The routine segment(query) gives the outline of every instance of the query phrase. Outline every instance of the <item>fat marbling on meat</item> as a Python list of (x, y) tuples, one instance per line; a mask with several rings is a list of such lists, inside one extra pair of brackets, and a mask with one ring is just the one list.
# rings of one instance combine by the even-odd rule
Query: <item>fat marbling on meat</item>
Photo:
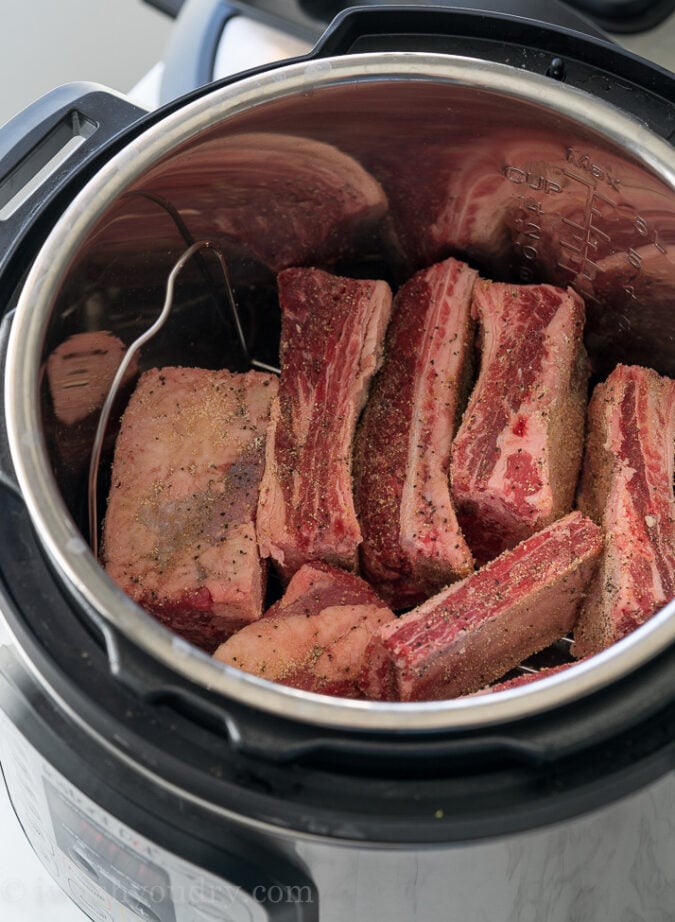
[(454, 584), (377, 632), (369, 645), (360, 685), (368, 698), (409, 701), (449, 698), (474, 692), (502, 676), (530, 656), (543, 649), (570, 631), (604, 545), (601, 529), (579, 512), (572, 512), (505, 553), (464, 580)]
[(256, 372), (242, 374), (181, 367), (152, 368), (141, 377), (123, 417), (115, 451), (109, 500), (104, 524), (103, 559), (107, 571), (130, 597), (156, 616), (164, 624), (209, 652), (237, 628), (260, 617), (263, 608), (264, 570), (257, 549), (254, 522), (271, 401), (277, 389), (276, 377)]
[(459, 521), (467, 541), (479, 563), (490, 559), (572, 510), (582, 454), (589, 365), (583, 345), (584, 305), (577, 293), (547, 285), (518, 286), (479, 280), (474, 289), (474, 308), (480, 324), (481, 370), (452, 447), (452, 489)]
[(478, 272), (452, 258), (416, 274), (397, 294), (386, 339), (384, 362), (375, 380), (358, 430), (354, 463), (357, 513), (363, 534), (361, 561), (364, 574), (395, 609), (419, 603), (447, 584), (472, 572), (473, 558), (458, 525), (450, 493), (449, 475), (451, 443), (469, 386), (474, 329), (471, 319), (471, 295)]
[(363, 668), (365, 650), (374, 632), (395, 616), (375, 594), (369, 585), (356, 576), (319, 562), (302, 565), (292, 578), (282, 599), (269, 610), (261, 620), (244, 628), (220, 646), (214, 655), (220, 661), (266, 679), (308, 691), (343, 697), (362, 697), (356, 681)]
[(271, 557), (285, 581), (303, 564), (317, 559), (355, 572), (358, 565), (358, 549), (362, 538), (354, 507), (352, 476), (353, 439), (357, 420), (364, 405), (371, 380), (381, 362), (383, 341), (391, 310), (391, 292), (386, 282), (342, 278), (320, 270), (295, 268), (280, 273), (278, 280), (282, 322), (279, 392), (272, 405), (271, 420), (257, 519), (258, 539), (262, 557)]
[(349, 605), (382, 605), (382, 600), (367, 582), (346, 571), (335, 568), (320, 561), (303, 565), (294, 575), (281, 598), (264, 613), (264, 617), (284, 617), (314, 613), (329, 607)]
[(605, 381), (595, 387), (588, 409), (588, 436), (578, 500), (578, 507), (604, 528), (607, 536), (601, 567), (575, 629), (575, 655), (582, 656), (597, 652), (634, 630), (675, 596), (675, 499), (673, 493), (675, 442), (675, 381), (659, 375), (655, 371), (637, 366), (618, 365)]

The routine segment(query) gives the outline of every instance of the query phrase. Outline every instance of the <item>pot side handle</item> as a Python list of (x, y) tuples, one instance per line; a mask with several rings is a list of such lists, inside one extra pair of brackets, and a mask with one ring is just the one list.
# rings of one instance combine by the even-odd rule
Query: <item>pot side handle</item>
[[(81, 187), (89, 176), (85, 166), (127, 128), (147, 112), (120, 94), (93, 83), (69, 83), (53, 90), (37, 100), (0, 128), (0, 273), (4, 274), (30, 230), (43, 218), (53, 221), (56, 212), (55, 203), (59, 194), (65, 192), (76, 173)], [(9, 279), (5, 276), (2, 282), (16, 283), (34, 255), (31, 245), (22, 246), (22, 265), (15, 267)], [(63, 208), (71, 200), (74, 189), (69, 197), (63, 199)], [(39, 243), (31, 241), (33, 248)]]
[[(91, 624), (96, 628), (103, 643), (111, 674), (143, 700), (173, 709), (228, 739), (235, 750), (246, 756), (280, 764), (303, 760), (321, 754), (337, 753), (359, 757), (365, 755), (377, 762), (390, 763), (404, 752), (414, 760), (465, 757), (478, 754), (483, 758), (506, 758), (518, 763), (537, 764), (547, 757), (540, 747), (526, 739), (497, 732), (483, 735), (479, 741), (463, 737), (452, 739), (414, 735), (404, 745), (399, 734), (372, 734), (356, 737), (350, 731), (330, 730), (251, 707), (206, 691), (144, 651), (104, 618), (84, 600), (80, 600)], [(184, 656), (190, 656), (192, 647), (177, 636), (173, 642)]]

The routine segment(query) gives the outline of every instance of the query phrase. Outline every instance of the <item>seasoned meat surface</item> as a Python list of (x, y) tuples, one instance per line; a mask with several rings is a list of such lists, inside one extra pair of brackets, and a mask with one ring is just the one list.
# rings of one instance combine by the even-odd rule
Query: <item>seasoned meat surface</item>
[(582, 341), (585, 307), (577, 294), (547, 285), (521, 286), (481, 281), (474, 287), (474, 308), (480, 324), (482, 357), (479, 376), (452, 448), (452, 488), (461, 527), (479, 563), (487, 561), (572, 510), (582, 454), (589, 367)]
[(419, 603), (445, 585), (472, 572), (473, 558), (459, 527), (450, 493), (449, 472), (451, 443), (468, 389), (473, 345), (473, 326), (470, 315), (471, 293), (478, 274), (463, 262), (449, 259), (415, 275), (397, 294), (386, 339), (384, 363), (372, 386), (357, 435), (355, 458), (355, 493), (358, 517), (364, 538), (360, 553), (363, 573), (395, 609)]
[(607, 536), (601, 567), (575, 629), (575, 655), (582, 656), (597, 652), (637, 628), (675, 596), (675, 499), (673, 493), (673, 478), (675, 447), (675, 381), (642, 367), (618, 365), (604, 383), (596, 385), (588, 409), (588, 436), (578, 500), (578, 507), (604, 528)]
[(360, 686), (369, 698), (404, 701), (449, 698), (473, 692), (501, 677), (532, 654), (543, 649), (570, 631), (604, 545), (601, 531), (591, 520), (575, 511), (522, 542), (459, 583), (454, 584), (398, 620), (381, 628), (370, 643)]
[(125, 412), (116, 445), (110, 494), (103, 535), (103, 560), (107, 571), (128, 595), (182, 636), (210, 651), (230, 633), (260, 616), (263, 607), (264, 571), (258, 554), (254, 522), (271, 401), (277, 389), (276, 377), (256, 372), (242, 374), (189, 368), (171, 367), (151, 370), (143, 374)]
[(314, 269), (288, 269), (278, 276), (282, 316), (281, 369), (278, 397), (274, 399), (258, 513), (258, 539), (262, 556), (271, 558), (285, 581), (304, 563), (319, 560), (354, 571), (358, 564), (358, 548), (362, 538), (354, 507), (352, 476), (353, 439), (357, 420), (366, 400), (369, 384), (381, 361), (383, 341), (391, 310), (391, 291), (385, 282), (342, 278)]
[(316, 614), (324, 608), (349, 605), (371, 605), (382, 606), (383, 602), (367, 582), (351, 573), (333, 567), (320, 561), (303, 565), (294, 575), (289, 583), (283, 596), (264, 613), (264, 617), (286, 617), (292, 615)]
[(290, 581), (284, 597), (270, 609), (260, 621), (244, 628), (218, 648), (214, 657), (225, 663), (264, 678), (297, 688), (324, 694), (348, 697), (363, 697), (355, 681), (363, 668), (365, 650), (374, 632), (381, 626), (394, 618), (393, 613), (380, 601), (367, 584), (355, 576), (318, 562), (302, 566)]

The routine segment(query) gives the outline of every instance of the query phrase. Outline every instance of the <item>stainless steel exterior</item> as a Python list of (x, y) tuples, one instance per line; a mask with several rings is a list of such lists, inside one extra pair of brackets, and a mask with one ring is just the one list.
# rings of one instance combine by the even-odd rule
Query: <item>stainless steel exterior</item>
[(483, 922), (627, 922), (666, 922), (675, 902), (675, 877), (672, 859), (675, 837), (675, 782), (672, 773), (640, 793), (586, 817), (532, 833), (452, 848), (387, 851), (354, 847), (348, 849), (299, 843), (296, 854), (310, 867), (320, 895), (321, 922), (363, 918), (393, 922), (441, 919), (468, 919)]
[[(450, 248), (464, 253), (495, 276), (576, 285), (589, 304), (589, 343), (599, 372), (618, 360), (647, 363), (666, 374), (675, 375), (675, 327), (672, 310), (675, 287), (675, 151), (636, 120), (590, 96), (549, 79), (483, 61), (428, 54), (383, 53), (293, 64), (213, 91), (150, 128), (102, 167), (60, 220), (37, 259), (24, 288), (12, 330), (6, 372), (6, 414), (12, 456), (23, 495), (46, 551), (75, 592), (132, 642), (179, 673), (227, 697), (274, 714), (291, 714), (300, 721), (326, 726), (378, 730), (430, 730), (494, 725), (577, 699), (635, 669), (675, 641), (675, 602), (614, 648), (555, 677), (491, 697), (410, 705), (334, 700), (277, 686), (214, 662), (163, 629), (120, 592), (95, 561), (74, 518), (79, 470), (87, 461), (87, 433), (64, 465), (62, 448), (50, 425), (43, 371), (48, 354), (74, 332), (105, 329), (128, 341), (145, 326), (157, 291), (185, 241), (168, 212), (177, 212), (192, 238), (220, 239), (228, 252), (232, 274), (247, 286), (261, 281), (260, 268), (241, 258), (242, 245), (220, 230), (215, 175), (227, 169), (228, 141), (235, 133), (265, 132), (273, 149), (274, 132), (298, 134), (336, 145), (360, 161), (386, 187), (392, 220), (371, 243), (379, 254), (415, 266)], [(249, 191), (230, 170), (227, 192), (245, 199)], [(139, 302), (129, 303), (130, 292), (138, 292)], [(451, 206), (435, 210), (439, 198)], [(229, 344), (215, 344), (227, 356)]]
[[(460, 918), (480, 922), (667, 922), (675, 902), (675, 779), (672, 773), (638, 793), (587, 816), (531, 833), (451, 846), (398, 848), (347, 840), (340, 844), (319, 836), (288, 836), (269, 828), (264, 839), (310, 872), (315, 889), (305, 886), (278, 887), (271, 896), (299, 921), (318, 917), (324, 922), (363, 918), (401, 922)], [(11, 798), (28, 838), (48, 872), (86, 913), (100, 922), (125, 922), (140, 906), (162, 922), (262, 922), (269, 918), (261, 902), (268, 888), (257, 884), (250, 895), (236, 885), (170, 853), (163, 844), (139, 833), (87, 797), (47, 762), (0, 710), (0, 753)]]

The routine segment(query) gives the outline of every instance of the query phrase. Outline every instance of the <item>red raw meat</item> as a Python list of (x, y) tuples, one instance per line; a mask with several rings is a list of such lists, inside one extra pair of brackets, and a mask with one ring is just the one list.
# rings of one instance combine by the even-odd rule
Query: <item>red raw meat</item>
[(394, 608), (410, 607), (473, 570), (473, 559), (457, 523), (449, 486), (450, 448), (469, 385), (474, 330), (470, 315), (471, 293), (478, 274), (464, 263), (449, 259), (415, 275), (397, 294), (387, 335), (384, 363), (374, 382), (357, 434), (355, 457), (355, 501), (362, 532), (361, 561), (364, 574)]
[(264, 617), (285, 617), (291, 615), (300, 615), (315, 614), (324, 608), (349, 605), (375, 605), (382, 606), (382, 601), (368, 583), (353, 574), (333, 567), (320, 561), (315, 561), (301, 567), (291, 579), (282, 598), (275, 603), (265, 612)]
[(623, 637), (640, 625), (675, 596), (675, 499), (673, 493), (675, 441), (675, 381), (642, 367), (618, 365), (605, 382), (595, 388), (588, 408), (588, 437), (578, 501), (579, 508), (604, 528), (607, 536), (605, 552), (591, 593), (582, 610), (575, 632), (575, 655), (585, 656), (600, 650)]
[(368, 386), (381, 361), (383, 340), (391, 309), (391, 292), (386, 282), (341, 278), (316, 269), (289, 269), (279, 274), (279, 294), (282, 313), (281, 374), (278, 396), (273, 403), (258, 513), (258, 538), (262, 556), (272, 558), (283, 578), (287, 579), (304, 563), (318, 559), (355, 572), (361, 533), (355, 514), (352, 481), (352, 449), (356, 423), (367, 397)]
[(554, 521), (572, 508), (583, 448), (588, 362), (582, 342), (584, 303), (570, 288), (566, 291), (549, 285), (521, 286), (480, 281), (474, 287), (474, 307), (481, 325), (481, 370), (452, 449), (452, 490), (461, 527), (477, 560), (483, 563)]
[(570, 631), (577, 616), (578, 609), (602, 551), (603, 541), (599, 527), (575, 511), (518, 545), (461, 582), (452, 585), (416, 609), (378, 631), (369, 646), (360, 686), (368, 698), (405, 701), (450, 698), (479, 690)]
[(363, 668), (365, 650), (374, 632), (395, 616), (377, 597), (366, 583), (355, 576), (318, 562), (301, 567), (291, 580), (284, 597), (269, 610), (261, 620), (244, 628), (219, 647), (214, 656), (221, 661), (266, 679), (304, 690), (341, 697), (363, 697), (355, 681)]
[(110, 495), (105, 521), (103, 558), (107, 571), (129, 595), (171, 629), (210, 652), (233, 631), (260, 616), (263, 607), (264, 571), (258, 554), (254, 524), (270, 405), (278, 384), (276, 377), (255, 372), (243, 374), (188, 368), (151, 369), (142, 376), (124, 414), (116, 446)]

